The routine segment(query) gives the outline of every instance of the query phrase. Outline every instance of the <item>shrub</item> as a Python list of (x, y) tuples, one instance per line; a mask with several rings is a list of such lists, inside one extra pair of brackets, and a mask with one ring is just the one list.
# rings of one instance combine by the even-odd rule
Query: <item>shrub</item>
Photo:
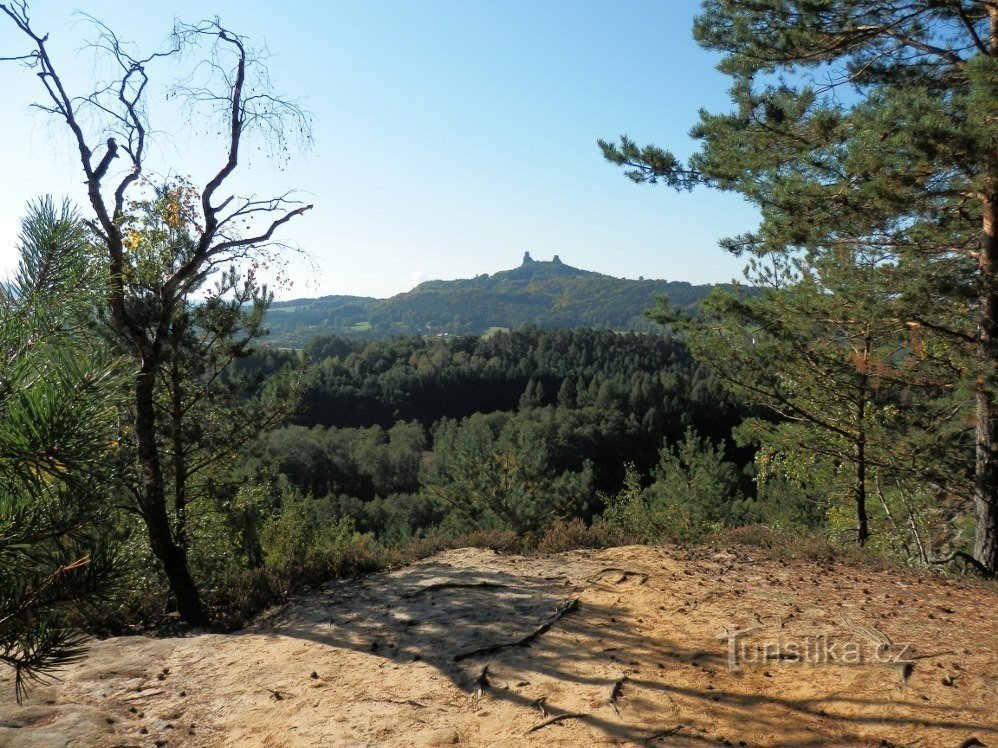
[(820, 532), (800, 529), (780, 529), (757, 524), (721, 529), (713, 533), (707, 540), (714, 545), (726, 546), (738, 545), (761, 549), (768, 558), (822, 563), (841, 562), (857, 563), (877, 567), (891, 567), (896, 566), (890, 560), (871, 551), (862, 549), (853, 542), (836, 542)]
[(379, 548), (371, 537), (357, 532), (352, 517), (326, 518), (320, 516), (317, 503), (290, 490), (285, 494), (279, 516), (268, 521), (260, 535), (266, 568), (284, 573), (294, 571), (297, 578), (317, 582), (355, 572), (380, 568)]
[(604, 548), (620, 544), (623, 540), (623, 534), (620, 529), (606, 522), (600, 522), (587, 526), (579, 517), (568, 521), (560, 520), (547, 530), (539, 542), (536, 549), (541, 554), (555, 553), (582, 548)]

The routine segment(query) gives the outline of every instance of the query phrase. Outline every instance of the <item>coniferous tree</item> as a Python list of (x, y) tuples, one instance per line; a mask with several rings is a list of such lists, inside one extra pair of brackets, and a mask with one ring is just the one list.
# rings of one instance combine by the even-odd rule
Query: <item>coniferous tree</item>
[[(188, 567), (192, 541), (191, 512), (202, 517), (225, 512), (224, 497), (232, 493), (225, 484), (240, 480), (230, 470), (239, 451), (258, 434), (281, 423), (297, 402), (297, 370), (291, 370), (272, 376), (264, 388), (260, 377), (237, 373), (233, 364), (247, 357), (264, 333), (263, 318), (273, 296), (256, 282), (252, 269), (243, 277), (233, 268), (214, 274), (201, 274), (182, 297), (162, 299), (160, 279), (174, 275), (197, 252), (188, 217), (197, 192), (183, 182), (158, 186), (153, 199), (134, 203), (124, 222), (126, 246), (130, 249), (123, 275), (127, 312), (151, 339), (161, 340), (153, 375), (153, 402), (164, 504), (169, 516), (170, 533), (183, 566)], [(147, 501), (140, 442), (129, 429), (121, 439), (119, 478), (139, 512)], [(122, 355), (127, 355), (127, 349), (105, 312), (103, 329), (110, 345), (123, 346)], [(136, 419), (134, 402), (126, 410), (128, 421)], [(206, 542), (217, 543), (220, 538), (209, 538)]]
[(625, 167), (634, 181), (660, 181), (682, 190), (700, 184), (739, 192), (761, 207), (762, 226), (756, 231), (726, 241), (725, 246), (736, 253), (822, 254), (850, 248), (876, 247), (888, 253), (900, 283), (893, 290), (900, 300), (891, 310), (910, 335), (909, 348), (927, 344), (946, 348), (973, 405), (975, 558), (982, 570), (998, 571), (998, 421), (995, 368), (998, 333), (998, 113), (998, 6), (992, 0), (908, 0), (902, 3), (879, 0), (706, 0), (693, 29), (699, 43), (724, 55), (719, 69), (731, 77), (735, 111), (729, 114), (703, 113), (692, 134), (703, 142), (700, 150), (685, 164), (663, 149), (639, 146), (625, 137), (617, 144), (600, 141), (605, 157)]
[(587, 461), (579, 471), (559, 473), (553, 468), (551, 437), (542, 429), (519, 424), (507, 414), (476, 415), (461, 422), (442, 420), (434, 434), (435, 452), (425, 471), (423, 488), (462, 520), (468, 530), (510, 529), (522, 535), (541, 532), (557, 519), (578, 516), (593, 499), (592, 467)]
[[(966, 409), (953, 402), (952, 373), (947, 360), (936, 360), (929, 349), (908, 350), (909, 333), (889, 310), (898, 299), (892, 291), (896, 267), (882, 263), (883, 253), (871, 248), (859, 250), (846, 249), (788, 263), (787, 258), (771, 258), (768, 264), (753, 260), (747, 273), (755, 293), (734, 294), (718, 289), (705, 304), (706, 319), (683, 322), (692, 351), (731, 389), (744, 398), (764, 406), (778, 418), (749, 418), (738, 428), (739, 437), (761, 447), (757, 455), (758, 476), (813, 482), (823, 474), (828, 493), (846, 498), (854, 510), (856, 539), (863, 546), (871, 536), (867, 506), (876, 479), (939, 483), (959, 478), (960, 433)], [(968, 488), (965, 482), (947, 487), (954, 492)]]
[(33, 205), (22, 226), (19, 269), (11, 283), (0, 285), (0, 661), (14, 668), (18, 700), (27, 682), (82, 655), (83, 636), (73, 626), (73, 616), (108, 593), (114, 580), (116, 551), (109, 534), (112, 528), (110, 454), (114, 449), (124, 382), (119, 367), (87, 329), (87, 316), (95, 300), (93, 278), (87, 271), (91, 251), (85, 227), (67, 205), (58, 211), (50, 199)]

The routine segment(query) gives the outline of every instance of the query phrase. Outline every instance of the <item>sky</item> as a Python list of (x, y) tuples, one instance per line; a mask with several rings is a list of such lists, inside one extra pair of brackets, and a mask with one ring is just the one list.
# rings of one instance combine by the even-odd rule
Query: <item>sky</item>
[[(727, 80), (714, 70), (719, 56), (700, 49), (691, 38), (695, 0), (365, 0), (341, 1), (175, 0), (171, 3), (122, 3), (116, 0), (36, 0), (31, 15), (36, 31), (50, 33), (49, 47), (73, 90), (82, 91), (106, 73), (85, 45), (94, 29), (76, 10), (95, 16), (146, 52), (161, 46), (176, 19), (190, 22), (213, 16), (269, 52), (268, 67), (277, 91), (300, 102), (313, 114), (313, 146), (277, 162), (258, 144), (246, 150), (235, 186), (242, 194), (271, 195), (291, 190), (315, 208), (282, 228), (281, 239), (303, 250), (286, 254), (293, 285), (276, 288), (278, 299), (337, 294), (388, 297), (426, 280), (464, 278), (516, 267), (527, 250), (536, 261), (558, 256), (567, 264), (619, 277), (722, 283), (739, 276), (743, 262), (720, 250), (717, 240), (755, 228), (759, 214), (738, 196), (706, 190), (680, 194), (665, 187), (633, 184), (602, 158), (595, 141), (626, 134), (641, 144), (652, 142), (684, 157), (697, 148), (688, 135), (700, 109), (728, 111)], [(0, 184), (0, 277), (16, 266), (17, 235), (28, 201), (47, 193), (85, 205), (83, 178), (67, 128), (29, 106), (42, 95), (38, 78), (15, 64), (0, 64), (4, 106), (0, 124), (0, 160), (7, 176)], [(189, 174), (202, 185), (224, 155), (223, 143), (202, 120), (191, 121), (173, 108), (151, 106), (150, 115), (155, 132), (149, 169), (160, 174)], [(0, 24), (0, 56), (26, 49), (6, 18)], [(153, 73), (150, 95), (159, 100), (178, 71), (168, 66)]]

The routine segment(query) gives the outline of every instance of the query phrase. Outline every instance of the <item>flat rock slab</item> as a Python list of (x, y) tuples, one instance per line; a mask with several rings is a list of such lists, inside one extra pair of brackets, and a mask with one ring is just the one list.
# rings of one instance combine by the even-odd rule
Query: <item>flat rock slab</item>
[(959, 745), (971, 739), (998, 746), (998, 585), (837, 565), (754, 559), (750, 552), (729, 550), (629, 547), (535, 557), (506, 556), (479, 549), (453, 550), (396, 571), (339, 581), (291, 601), (237, 634), (164, 639), (132, 637), (95, 642), (85, 660), (61, 673), (61, 682), (34, 690), (26, 705), (14, 705), (10, 680), (0, 681), (0, 745), (30, 746), (221, 745), (255, 746), (474, 745), (490, 746), (622, 744), (629, 745)]

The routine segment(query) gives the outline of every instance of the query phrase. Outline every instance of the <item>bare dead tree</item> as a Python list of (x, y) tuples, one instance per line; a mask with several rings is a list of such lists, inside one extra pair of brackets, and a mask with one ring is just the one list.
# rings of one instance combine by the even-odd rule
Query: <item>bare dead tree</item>
[[(218, 267), (235, 263), (275, 243), (275, 233), (284, 225), (313, 207), (293, 201), (288, 194), (265, 198), (237, 196), (226, 189), (227, 182), (238, 168), (241, 148), (249, 134), (261, 135), (270, 146), (284, 153), (292, 136), (307, 146), (310, 141), (310, 116), (296, 103), (272, 92), (265, 65), (244, 39), (215, 20), (176, 25), (165, 49), (146, 56), (138, 55), (106, 25), (90, 17), (97, 34), (90, 46), (113, 65), (113, 78), (78, 96), (70, 92), (48, 49), (49, 36), (33, 29), (27, 1), (0, 3), (0, 10), (28, 41), (28, 50), (0, 58), (32, 69), (44, 90), (43, 99), (34, 105), (66, 126), (78, 151), (92, 214), (89, 223), (101, 247), (109, 281), (106, 303), (112, 326), (135, 358), (136, 371), (131, 398), (138, 471), (137, 507), (145, 523), (151, 548), (163, 566), (182, 619), (196, 627), (210, 622), (188, 565), (185, 544), (175, 538), (169, 517), (168, 498), (155, 397), (172, 323), (189, 296)], [(150, 319), (136, 313), (126, 276), (130, 259), (126, 231), (130, 206), (148, 178), (147, 156), (151, 129), (146, 116), (151, 68), (167, 59), (177, 60), (194, 51), (198, 60), (189, 76), (171, 89), (169, 95), (183, 98), (192, 117), (200, 115), (220, 123), (226, 140), (222, 161), (183, 216), (194, 245), (173, 259), (155, 285), (157, 313)]]

